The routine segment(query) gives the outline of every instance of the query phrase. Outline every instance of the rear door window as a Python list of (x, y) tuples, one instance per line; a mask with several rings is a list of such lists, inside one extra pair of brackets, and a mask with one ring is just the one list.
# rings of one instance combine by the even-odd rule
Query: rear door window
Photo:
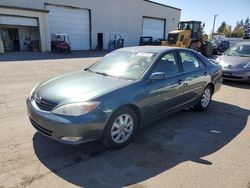
[(197, 70), (206, 66), (192, 53), (190, 52), (186, 52), (182, 51), (178, 54), (180, 54), (181, 60), (183, 67), (183, 71), (186, 72)]
[(180, 71), (178, 62), (175, 56), (174, 52), (169, 52), (167, 53), (161, 57), (161, 58), (154, 69), (153, 72), (163, 72), (168, 76), (174, 75), (179, 73)]

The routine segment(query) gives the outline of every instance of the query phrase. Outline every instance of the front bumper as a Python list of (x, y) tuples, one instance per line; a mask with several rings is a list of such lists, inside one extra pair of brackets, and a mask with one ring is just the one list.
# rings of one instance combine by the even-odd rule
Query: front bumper
[(250, 81), (250, 70), (238, 69), (233, 70), (231, 69), (223, 69), (223, 79), (227, 80), (240, 81)]
[[(26, 102), (27, 106), (27, 109), (30, 121), (36, 130), (45, 136), (58, 141), (69, 144), (78, 144), (95, 140), (101, 139), (104, 128), (108, 118), (104, 112), (100, 110), (96, 110), (88, 114), (81, 116), (77, 117), (57, 115), (47, 111), (40, 110), (37, 106), (34, 100), (28, 98)], [(74, 141), (66, 141), (61, 139), (64, 137), (81, 137), (81, 139)]]

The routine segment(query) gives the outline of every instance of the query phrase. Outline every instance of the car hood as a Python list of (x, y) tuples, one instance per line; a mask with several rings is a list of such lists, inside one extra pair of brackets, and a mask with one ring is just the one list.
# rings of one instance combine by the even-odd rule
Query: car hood
[(96, 97), (104, 94), (115, 89), (122, 87), (130, 83), (132, 81), (122, 79), (114, 78), (93, 73), (84, 71), (76, 71), (78, 72), (73, 72), (65, 75), (53, 78), (43, 82), (36, 88), (34, 92), (36, 96), (43, 99), (57, 104), (62, 103), (66, 103), (82, 101), (87, 101)]
[(244, 68), (245, 65), (249, 62), (250, 62), (250, 57), (246, 57), (232, 56), (222, 55), (219, 62), (223, 68), (230, 69), (239, 69)]

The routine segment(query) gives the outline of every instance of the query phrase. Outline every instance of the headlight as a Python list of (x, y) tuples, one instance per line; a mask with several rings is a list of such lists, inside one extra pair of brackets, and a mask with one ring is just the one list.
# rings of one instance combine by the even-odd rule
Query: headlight
[(34, 90), (36, 89), (39, 84), (37, 84), (31, 91), (29, 95), (30, 100), (33, 96)]
[(74, 116), (78, 116), (86, 114), (92, 111), (97, 108), (97, 106), (101, 103), (97, 102), (76, 102), (78, 103), (73, 103), (67, 104), (60, 106), (52, 111), (54, 114), (63, 115)]
[(246, 68), (250, 68), (250, 62), (249, 62), (243, 67)]

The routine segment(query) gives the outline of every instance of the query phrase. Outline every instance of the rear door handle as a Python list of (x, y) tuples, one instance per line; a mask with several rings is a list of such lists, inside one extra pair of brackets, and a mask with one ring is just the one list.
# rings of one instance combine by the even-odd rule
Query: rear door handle
[(204, 72), (203, 75), (206, 76), (209, 74), (206, 72)]

